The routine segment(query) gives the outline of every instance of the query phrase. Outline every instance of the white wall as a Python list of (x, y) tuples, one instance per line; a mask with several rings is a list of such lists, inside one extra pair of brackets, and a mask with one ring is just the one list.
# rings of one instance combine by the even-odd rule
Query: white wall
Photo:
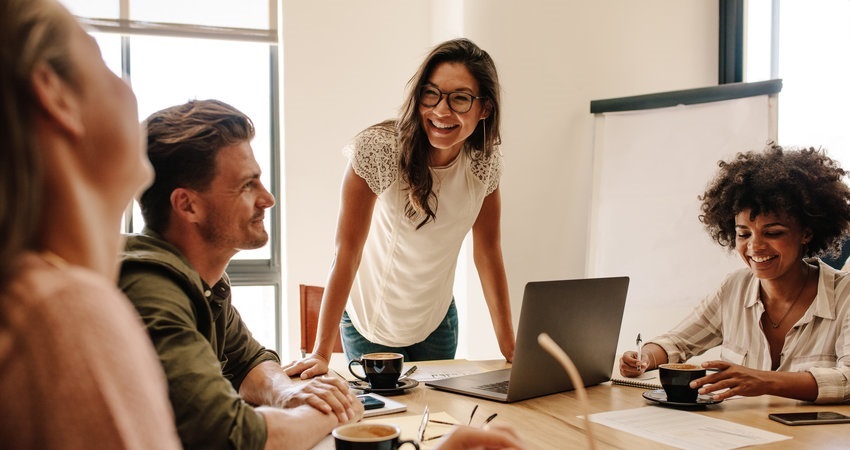
[[(469, 0), (459, 1), (334, 0), (283, 1), (284, 191), (281, 201), (285, 210), (285, 272), (288, 324), (285, 340), (293, 357), (299, 344), (297, 287), (298, 283), (324, 284), (332, 256), (340, 180), (346, 162), (339, 151), (358, 130), (393, 115), (402, 101), (404, 85), (433, 44), (458, 35), (469, 37), (490, 53), (497, 63), (503, 90), (503, 147), (507, 165), (502, 182), (503, 214), (503, 247), (516, 323), (523, 286), (527, 281), (584, 276), (592, 166), (593, 120), (588, 108), (590, 100), (715, 85), (717, 76), (717, 1), (679, 2), (668, 0), (625, 1)], [(477, 337), (458, 352), (470, 358), (491, 358), (499, 355), (477, 281), (469, 282), (468, 292), (455, 294), (469, 299), (465, 330)], [(474, 267), (470, 264), (467, 271), (474, 277)]]
[[(626, 350), (634, 350), (637, 333), (646, 341), (666, 331), (686, 316), (700, 300), (716, 290), (724, 276), (744, 266), (736, 253), (723, 248), (713, 241), (697, 218), (700, 213), (700, 203), (697, 199), (717, 172), (717, 160), (727, 160), (743, 149), (761, 149), (775, 131), (775, 102), (766, 95), (722, 101), (635, 111), (600, 114), (595, 116), (594, 180), (587, 270), (589, 276), (631, 276), (631, 281), (619, 339), (619, 354)], [(720, 352), (718, 347), (694, 359), (701, 360), (717, 358)], [(648, 183), (649, 179), (663, 182)]]

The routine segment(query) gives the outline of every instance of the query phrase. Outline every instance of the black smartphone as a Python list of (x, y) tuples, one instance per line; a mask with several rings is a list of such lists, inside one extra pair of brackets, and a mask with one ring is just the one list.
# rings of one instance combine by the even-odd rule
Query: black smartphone
[(364, 394), (357, 396), (360, 400), (363, 405), (365, 410), (377, 409), (385, 406), (385, 403), (381, 400), (369, 394)]
[(788, 425), (809, 425), (822, 424), (845, 423), (850, 423), (850, 416), (830, 411), (820, 411), (818, 412), (781, 413), (775, 413), (769, 414), (769, 418), (775, 421)]

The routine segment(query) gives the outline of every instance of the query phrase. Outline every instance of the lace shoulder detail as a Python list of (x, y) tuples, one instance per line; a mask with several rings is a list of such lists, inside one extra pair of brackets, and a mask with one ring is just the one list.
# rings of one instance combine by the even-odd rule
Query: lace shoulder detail
[(352, 143), (346, 146), (343, 150), (344, 155), (348, 157), (356, 174), (364, 179), (372, 191), (378, 196), (398, 179), (398, 165), (399, 153), (397, 143), (397, 133), (393, 127), (382, 124), (367, 128), (357, 135)]
[(482, 151), (472, 151), (471, 158), (470, 169), (474, 176), (487, 186), (486, 196), (498, 189), (503, 169), (503, 156), (500, 149), (497, 146), (488, 158)]

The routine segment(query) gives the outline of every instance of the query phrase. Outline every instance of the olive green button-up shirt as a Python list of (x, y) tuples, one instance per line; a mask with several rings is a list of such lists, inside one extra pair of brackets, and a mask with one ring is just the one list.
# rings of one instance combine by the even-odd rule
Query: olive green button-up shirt
[(123, 255), (119, 286), (129, 298), (141, 316), (158, 354), (168, 380), (170, 401), (174, 410), (178, 433), (185, 449), (262, 449), (267, 437), (265, 422), (261, 414), (239, 397), (238, 388), (250, 370), (263, 361), (279, 361), (277, 354), (263, 347), (254, 339), (231, 302), (230, 282), (226, 275), (212, 287), (207, 285), (179, 251), (151, 230), (145, 229), (142, 234), (128, 237)]

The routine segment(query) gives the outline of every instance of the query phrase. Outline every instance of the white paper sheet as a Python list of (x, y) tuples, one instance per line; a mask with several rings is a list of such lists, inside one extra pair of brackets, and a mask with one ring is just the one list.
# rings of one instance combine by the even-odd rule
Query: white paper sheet
[[(431, 381), (460, 376), (481, 373), (488, 370), (475, 363), (465, 360), (456, 360), (441, 364), (436, 364), (418, 365), (416, 371), (409, 377), (421, 382)], [(415, 363), (411, 363), (413, 366)]]
[(788, 439), (791, 437), (731, 422), (684, 411), (654, 406), (592, 414), (591, 421), (674, 447), (691, 450), (725, 450), (770, 443)]

